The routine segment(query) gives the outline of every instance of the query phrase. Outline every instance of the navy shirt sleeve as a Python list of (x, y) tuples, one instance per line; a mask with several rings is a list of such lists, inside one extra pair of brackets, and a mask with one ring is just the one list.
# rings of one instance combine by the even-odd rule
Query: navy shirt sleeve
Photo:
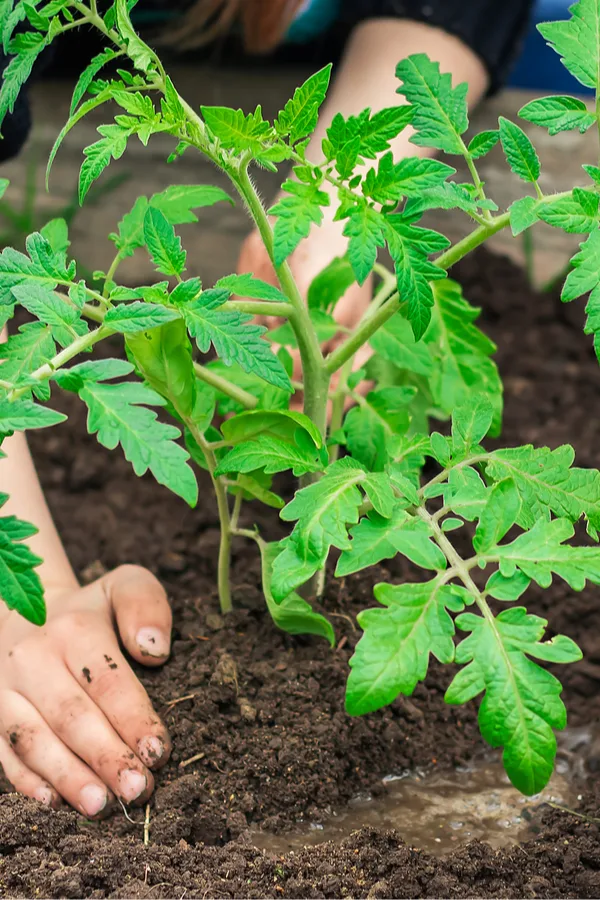
[(342, 7), (345, 24), (351, 26), (372, 18), (395, 17), (421, 22), (437, 27), (458, 38), (479, 56), (489, 73), (491, 93), (497, 91), (504, 83), (519, 51), (526, 33), (534, 0), (344, 0)]

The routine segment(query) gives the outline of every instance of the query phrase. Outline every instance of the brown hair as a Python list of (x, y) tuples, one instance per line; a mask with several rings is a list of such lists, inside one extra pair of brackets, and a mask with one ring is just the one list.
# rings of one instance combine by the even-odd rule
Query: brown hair
[(170, 30), (166, 39), (171, 46), (175, 44), (182, 49), (189, 49), (203, 45), (228, 32), (236, 23), (240, 23), (247, 50), (254, 53), (265, 53), (271, 51), (279, 44), (302, 4), (302, 0), (196, 0), (183, 17), (181, 23)]

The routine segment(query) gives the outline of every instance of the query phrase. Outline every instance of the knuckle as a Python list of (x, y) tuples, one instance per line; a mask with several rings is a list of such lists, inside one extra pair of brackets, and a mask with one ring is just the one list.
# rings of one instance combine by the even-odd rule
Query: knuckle
[(54, 620), (51, 626), (53, 631), (58, 638), (67, 641), (71, 641), (73, 636), (97, 626), (98, 622), (98, 618), (97, 613), (91, 610), (74, 610), (68, 612)]
[(53, 723), (53, 729), (60, 738), (71, 733), (73, 729), (73, 724), (84, 715), (87, 707), (86, 701), (76, 694), (65, 698), (60, 702), (55, 719)]

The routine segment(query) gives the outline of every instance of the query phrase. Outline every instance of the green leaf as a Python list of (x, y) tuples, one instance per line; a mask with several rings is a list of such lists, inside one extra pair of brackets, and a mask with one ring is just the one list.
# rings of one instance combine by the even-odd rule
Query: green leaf
[(183, 315), (189, 331), (196, 340), (201, 353), (206, 353), (212, 343), (216, 352), (227, 366), (237, 362), (244, 371), (255, 374), (266, 381), (283, 390), (291, 392), (291, 385), (287, 374), (282, 364), (272, 351), (269, 344), (262, 337), (266, 330), (263, 326), (249, 324), (253, 317), (233, 310), (221, 311), (212, 307), (211, 301), (207, 296), (208, 292), (204, 292), (199, 298), (182, 309)]
[(539, 520), (547, 520), (549, 510), (557, 516), (566, 517), (575, 522), (585, 514), (594, 527), (600, 527), (600, 473), (596, 470), (572, 467), (575, 455), (572, 446), (565, 445), (554, 450), (547, 448), (536, 448), (528, 446), (498, 450), (488, 455), (485, 469), (486, 477), (495, 481), (511, 478), (517, 486), (522, 502), (518, 523), (522, 528), (530, 528)]
[(433, 541), (431, 528), (423, 521), (409, 514), (399, 506), (390, 518), (385, 518), (375, 512), (370, 512), (368, 516), (361, 519), (358, 525), (351, 529), (352, 540), (350, 549), (343, 551), (339, 559), (336, 570), (336, 577), (343, 577), (393, 557), (399, 553), (405, 556), (415, 564), (425, 569), (442, 570), (446, 568), (446, 560), (442, 552)]
[(273, 474), (291, 469), (295, 476), (301, 476), (309, 472), (317, 472), (322, 469), (322, 465), (316, 454), (314, 444), (312, 453), (287, 441), (263, 434), (255, 437), (250, 442), (242, 442), (228, 452), (220, 462), (214, 474), (219, 475), (233, 473), (249, 473), (258, 470), (264, 470), (266, 474)]
[(2, 86), (0, 92), (0, 127), (7, 114), (13, 112), (21, 89), (30, 76), (35, 62), (48, 44), (47, 36), (36, 32), (28, 32), (23, 34), (19, 34), (10, 42), (9, 53), (14, 55), (2, 74)]
[(16, 431), (23, 431), (34, 429), (50, 427), (66, 420), (67, 416), (54, 410), (41, 406), (26, 398), (21, 398), (13, 402), (6, 400), (0, 400), (0, 435), (6, 435)]
[(215, 285), (215, 289), (221, 289), (244, 298), (278, 302), (287, 302), (287, 299), (281, 290), (250, 274), (242, 274), (238, 275), (230, 275), (220, 279)]
[(491, 427), (493, 419), (493, 408), (488, 398), (484, 395), (475, 395), (456, 409), (452, 418), (452, 428), (453, 450), (454, 454), (465, 454), (477, 448), (480, 443), (487, 435)]
[(521, 498), (514, 481), (506, 479), (495, 484), (489, 492), (486, 504), (480, 514), (479, 520), (473, 542), (474, 548), (478, 554), (484, 554), (501, 541), (506, 534), (515, 523), (519, 515), (521, 507)]
[[(0, 518), (0, 596), (9, 610), (15, 610), (27, 620), (38, 626), (44, 625), (46, 621), (46, 609), (44, 601), (44, 593), (40, 578), (35, 570), (43, 562), (22, 541), (38, 532), (35, 527), (12, 516)], [(0, 505), (4, 505), (8, 498), (6, 494), (0, 494)]]
[[(9, 336), (8, 340), (2, 344), (2, 361), (0, 361), (0, 379), (7, 381), (17, 387), (22, 386), (27, 383), (29, 375), (53, 358), (56, 352), (56, 347), (50, 328), (38, 322), (23, 324), (17, 333)], [(37, 398), (41, 400), (48, 400), (50, 395), (48, 385), (44, 383), (31, 385), (31, 389)]]
[(353, 269), (347, 257), (337, 257), (314, 278), (309, 288), (307, 298), (309, 309), (314, 310), (321, 310), (332, 313), (338, 302), (344, 295), (352, 284), (356, 281)]
[(414, 108), (408, 105), (399, 105), (382, 109), (371, 115), (364, 123), (360, 130), (360, 156), (373, 159), (389, 149), (389, 142), (399, 135), (412, 121), (414, 114)]
[(490, 577), (486, 585), (485, 591), (496, 599), (503, 601), (514, 601), (520, 598), (530, 584), (530, 579), (517, 569), (512, 576), (508, 577), (503, 576), (499, 571), (494, 572)]
[(429, 376), (433, 370), (433, 364), (429, 348), (422, 342), (417, 342), (409, 322), (400, 314), (396, 314), (370, 338), (371, 348), (384, 359), (401, 369), (405, 369), (418, 375)]
[(510, 220), (512, 233), (515, 237), (539, 221), (538, 215), (538, 211), (540, 207), (540, 201), (535, 198), (530, 196), (526, 196), (512, 203), (509, 208)]
[(524, 105), (519, 111), (518, 115), (525, 120), (548, 129), (549, 134), (553, 136), (561, 132), (576, 129), (583, 133), (595, 124), (596, 118), (588, 109), (585, 103), (580, 99), (567, 96), (552, 96), (534, 100)]
[(499, 120), (500, 138), (507, 161), (512, 171), (526, 182), (536, 182), (539, 178), (541, 169), (538, 156), (532, 143), (523, 130), (517, 125), (500, 115)]
[(288, 101), (274, 124), (278, 134), (289, 137), (290, 143), (294, 144), (312, 133), (317, 125), (319, 109), (325, 99), (329, 85), (333, 65), (329, 64), (309, 78), (301, 87), (297, 88), (292, 99)]
[(561, 299), (566, 302), (573, 300), (594, 289), (600, 282), (600, 230), (597, 229), (591, 233), (588, 239), (580, 245), (580, 250), (571, 260), (572, 269), (569, 273), (562, 288)]
[(113, 379), (119, 377), (123, 377), (131, 373), (134, 369), (132, 364), (123, 360), (110, 358), (101, 360), (89, 360), (71, 367), (57, 370), (51, 377), (62, 389), (77, 393), (85, 383), (90, 382), (94, 383)]
[(79, 77), (73, 92), (69, 116), (72, 116), (100, 69), (121, 55), (119, 51), (108, 48), (95, 56)]
[(580, 83), (587, 87), (596, 89), (600, 88), (599, 74), (600, 70), (600, 8), (598, 0), (581, 0), (570, 7), (571, 18), (563, 21), (544, 23), (537, 26), (541, 34), (559, 55), (563, 64)]
[(127, 0), (115, 0), (114, 5), (116, 16), (116, 23), (121, 36), (125, 39), (127, 46), (127, 54), (132, 61), (135, 67), (146, 74), (155, 69), (155, 64), (152, 52), (148, 46), (138, 37), (131, 24)]
[(88, 326), (81, 318), (81, 312), (76, 306), (72, 305), (67, 298), (55, 293), (39, 283), (17, 285), (12, 290), (13, 295), (19, 304), (39, 319), (42, 323), (51, 327), (53, 337), (61, 346), (66, 347), (75, 339), (88, 331)]
[(347, 533), (347, 525), (358, 523), (358, 510), (362, 502), (362, 495), (357, 485), (366, 482), (368, 475), (360, 464), (349, 458), (344, 458), (330, 465), (318, 483), (312, 484), (297, 491), (295, 497), (281, 512), (281, 518), (285, 521), (298, 521), (289, 540), (299, 559), (316, 564), (320, 567), (326, 559), (330, 546), (334, 546), (341, 550), (349, 548), (350, 544)]
[(410, 697), (419, 681), (423, 681), (427, 674), (430, 655), (446, 664), (454, 661), (454, 625), (449, 612), (460, 612), (465, 605), (451, 587), (435, 579), (423, 584), (404, 584), (396, 586), (378, 584), (375, 588), (375, 597), (385, 608), (368, 609), (359, 614), (358, 621), (364, 633), (350, 662), (351, 670), (346, 693), (346, 710), (351, 715), (362, 715), (376, 710), (392, 702), (400, 694)]
[(171, 225), (194, 223), (199, 221), (193, 210), (210, 207), (224, 201), (234, 206), (232, 198), (220, 188), (210, 185), (170, 185), (164, 191), (154, 194), (149, 201), (150, 206), (160, 211)]
[(451, 468), (448, 477), (448, 482), (443, 487), (443, 497), (444, 505), (467, 521), (473, 521), (481, 516), (488, 502), (490, 490), (485, 484), (476, 470), (469, 466)]
[(145, 196), (138, 197), (131, 211), (125, 215), (119, 224), (118, 234), (110, 234), (110, 238), (115, 244), (122, 258), (131, 257), (135, 249), (144, 245), (144, 222), (146, 213), (149, 206), (159, 210), (167, 220), (170, 225), (174, 225), (197, 222), (198, 218), (192, 210), (213, 205), (223, 201), (233, 202), (225, 192), (218, 188), (208, 185), (172, 185), (163, 191), (152, 196), (149, 202)]
[(540, 204), (537, 208), (537, 217), (550, 225), (561, 229), (569, 233), (589, 233), (597, 229), (599, 224), (599, 207), (600, 197), (594, 192), (575, 187), (571, 195)]
[(272, 508), (281, 509), (286, 504), (278, 495), (267, 489), (252, 476), (239, 474), (236, 482), (242, 490), (243, 496), (247, 499), (257, 499), (263, 504)]
[(463, 295), (461, 286), (453, 280), (435, 281), (433, 288), (434, 303), (431, 322), (422, 342), (430, 360), (429, 379), (429, 385), (435, 405), (448, 416), (460, 405), (469, 402), (476, 394), (485, 394), (493, 409), (492, 434), (499, 434), (503, 405), (503, 387), (497, 367), (491, 357), (496, 350), (495, 344), (474, 324), (480, 314), (480, 310), (470, 305)]
[(92, 184), (109, 164), (111, 159), (118, 160), (125, 151), (130, 132), (116, 124), (102, 125), (97, 128), (98, 133), (102, 136), (100, 140), (83, 149), (86, 158), (81, 167), (79, 181), (79, 203), (82, 204)]
[(47, 222), (41, 229), (40, 233), (50, 246), (53, 253), (60, 257), (62, 266), (66, 268), (67, 264), (66, 254), (70, 245), (67, 222), (62, 218), (56, 218)]
[(204, 432), (213, 418), (215, 407), (214, 391), (207, 386), (198, 382), (194, 373), (192, 347), (183, 321), (178, 319), (146, 333), (129, 334), (126, 339), (127, 351), (133, 358), (140, 373), (151, 388), (169, 401), (179, 417), (193, 420), (200, 431)]
[(440, 74), (439, 64), (431, 61), (425, 54), (415, 54), (400, 62), (395, 73), (402, 83), (397, 92), (403, 95), (416, 108), (411, 123), (416, 133), (410, 140), (419, 146), (431, 147), (453, 154), (463, 154), (465, 146), (461, 136), (468, 128), (467, 97), (468, 84), (463, 83), (453, 88), (451, 74)]
[(274, 599), (271, 588), (273, 565), (281, 550), (280, 544), (275, 543), (267, 544), (261, 540), (259, 546), (261, 553), (263, 590), (269, 611), (277, 627), (290, 634), (311, 634), (323, 637), (328, 640), (331, 646), (335, 646), (335, 634), (331, 623), (323, 616), (314, 612), (308, 603), (295, 593), (290, 594), (279, 602)]
[(482, 157), (489, 153), (498, 142), (500, 138), (499, 130), (487, 130), (475, 135), (468, 145), (467, 149), (473, 159), (477, 159)]
[(370, 274), (377, 260), (378, 249), (385, 246), (384, 234), (383, 230), (385, 222), (381, 214), (365, 204), (361, 204), (351, 212), (344, 229), (344, 236), (349, 237), (348, 252), (348, 257), (358, 283), (362, 285)]
[(322, 207), (330, 206), (330, 199), (328, 194), (318, 188), (316, 184), (304, 184), (287, 180), (281, 188), (290, 196), (285, 196), (269, 210), (270, 215), (277, 216), (274, 231), (274, 254), (276, 267), (281, 265), (296, 248), (301, 241), (307, 237), (313, 224), (320, 225), (323, 219)]
[(274, 138), (275, 134), (271, 125), (263, 119), (261, 106), (257, 106), (255, 112), (247, 115), (240, 109), (236, 110), (223, 107), (210, 107), (202, 106), (201, 111), (205, 122), (209, 129), (219, 140), (224, 148), (240, 152), (251, 151), (255, 156), (260, 154), (265, 143)]
[(181, 276), (185, 268), (186, 254), (181, 245), (181, 240), (175, 233), (174, 229), (160, 210), (150, 207), (146, 211), (144, 222), (144, 238), (153, 262), (158, 270), (168, 276), (174, 275)]
[(284, 438), (292, 442), (299, 427), (308, 435), (319, 450), (323, 445), (323, 440), (319, 431), (310, 418), (299, 412), (288, 410), (254, 410), (245, 412), (224, 421), (221, 427), (224, 438), (229, 443), (236, 443), (263, 435), (269, 435), (276, 438)]
[(98, 440), (102, 445), (113, 451), (120, 443), (126, 458), (132, 465), (136, 474), (140, 476), (150, 470), (157, 481), (184, 499), (191, 506), (196, 505), (198, 490), (195, 476), (188, 463), (188, 453), (174, 441), (180, 436), (179, 430), (171, 425), (157, 421), (156, 412), (146, 406), (162, 406), (166, 401), (154, 391), (142, 384), (133, 382), (118, 384), (86, 383), (78, 394), (88, 407), (88, 431), (92, 434), (97, 434)]
[(551, 520), (538, 520), (530, 530), (520, 535), (511, 543), (507, 545), (488, 547), (483, 556), (498, 562), (500, 573), (506, 577), (512, 577), (517, 569), (542, 587), (547, 588), (551, 585), (553, 573), (565, 580), (573, 590), (582, 591), (588, 579), (593, 584), (600, 584), (600, 547), (594, 546), (574, 547), (563, 543), (574, 535), (574, 526), (566, 519), (555, 519)]
[(450, 175), (455, 174), (455, 169), (437, 160), (414, 157), (407, 157), (394, 164), (393, 156), (390, 151), (379, 160), (378, 170), (370, 169), (363, 182), (362, 189), (364, 195), (381, 204), (398, 204), (403, 196), (411, 197), (419, 196), (422, 191), (442, 185)]
[(566, 712), (560, 697), (562, 687), (555, 677), (532, 661), (529, 656), (557, 663), (571, 662), (581, 658), (581, 652), (570, 639), (560, 635), (547, 642), (540, 642), (547, 622), (539, 617), (528, 615), (524, 608), (514, 608), (501, 612), (493, 622), (469, 613), (458, 616), (456, 626), (471, 633), (456, 649), (456, 662), (466, 666), (455, 677), (446, 694), (446, 703), (462, 704), (485, 692), (479, 711), (479, 724), (483, 737), (494, 747), (503, 747), (503, 761), (505, 769), (513, 785), (525, 795), (534, 795), (543, 789), (551, 776), (556, 752), (556, 740), (552, 730), (565, 728)]
[(383, 471), (387, 462), (387, 439), (393, 435), (407, 432), (410, 422), (408, 407), (414, 396), (415, 390), (411, 388), (389, 387), (371, 391), (359, 406), (355, 407), (349, 411), (343, 425), (347, 446), (351, 455), (371, 471)]
[(130, 334), (151, 329), (165, 324), (179, 317), (175, 310), (166, 307), (139, 301), (135, 301), (129, 304), (123, 304), (108, 310), (103, 322), (104, 325), (119, 333)]
[(388, 249), (394, 261), (399, 293), (402, 301), (406, 304), (406, 315), (411, 324), (416, 340), (420, 340), (426, 331), (431, 319), (431, 312), (434, 302), (432, 282), (446, 278), (446, 271), (427, 258), (431, 252), (439, 252), (449, 246), (449, 241), (442, 235), (434, 231), (414, 226), (398, 215), (386, 216)]

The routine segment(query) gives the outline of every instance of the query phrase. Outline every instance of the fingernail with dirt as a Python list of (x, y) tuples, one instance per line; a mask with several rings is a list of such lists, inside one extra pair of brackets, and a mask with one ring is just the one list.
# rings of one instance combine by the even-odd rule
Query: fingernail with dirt
[(147, 779), (141, 772), (130, 769), (125, 769), (119, 775), (119, 792), (122, 799), (127, 803), (131, 803), (138, 799), (146, 790), (147, 786)]
[(108, 795), (107, 790), (98, 785), (91, 783), (83, 787), (80, 793), (80, 802), (83, 812), (90, 817), (94, 817), (100, 814), (105, 808), (108, 802)]
[(137, 633), (136, 640), (142, 655), (161, 659), (168, 657), (170, 650), (170, 644), (167, 636), (162, 632), (155, 628), (143, 628)]
[(142, 738), (138, 743), (138, 753), (143, 762), (150, 768), (159, 764), (164, 754), (165, 750), (164, 744), (161, 739), (153, 735), (149, 735)]

